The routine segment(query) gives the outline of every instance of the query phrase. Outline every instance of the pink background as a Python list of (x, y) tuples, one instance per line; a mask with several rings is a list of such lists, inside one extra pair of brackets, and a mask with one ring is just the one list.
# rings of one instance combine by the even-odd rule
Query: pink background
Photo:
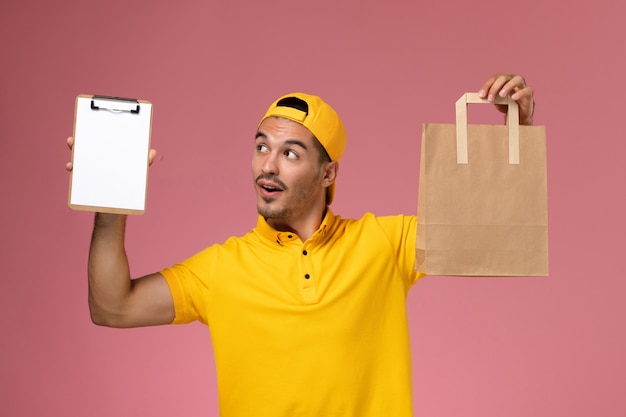
[[(63, 141), (72, 133), (74, 101), (78, 93), (119, 95), (151, 100), (154, 104), (153, 145), (162, 155), (150, 171), (147, 214), (129, 221), (127, 245), (134, 276), (152, 272), (188, 256), (210, 244), (249, 230), (257, 221), (249, 169), (255, 124), (273, 98), (295, 89), (321, 94), (342, 114), (349, 133), (349, 144), (341, 167), (334, 212), (350, 218), (371, 210), (378, 214), (415, 213), (419, 148), (422, 122), (453, 122), (454, 101), (465, 91), (476, 91), (490, 74), (504, 70), (523, 74), (536, 91), (536, 124), (548, 126), (551, 277), (483, 279), (429, 277), (418, 283), (408, 298), (414, 357), (414, 403), (417, 417), (480, 416), (621, 417), (626, 415), (626, 275), (623, 269), (626, 223), (623, 81), (626, 6), (617, 1), (599, 0), (584, 5), (536, 0), (520, 2), (449, 0), (429, 1), (179, 1), (3, 1), (0, 6), (0, 191), (0, 263), (2, 267), (0, 369), (0, 414), (4, 416), (218, 416), (215, 380), (209, 332), (199, 324), (118, 331), (91, 325), (86, 302), (86, 261), (93, 215), (67, 209), (68, 176), (63, 167), (70, 155)], [(501, 118), (491, 109), (470, 111), (470, 121), (499, 123)]]

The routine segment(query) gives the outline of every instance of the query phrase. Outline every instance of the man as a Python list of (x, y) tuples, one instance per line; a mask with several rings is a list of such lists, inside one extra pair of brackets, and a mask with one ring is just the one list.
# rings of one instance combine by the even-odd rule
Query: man
[[(270, 106), (257, 128), (252, 166), (259, 216), (257, 226), (249, 233), (212, 246), (181, 263), (151, 275), (131, 280), (124, 244), (125, 216), (96, 214), (88, 265), (90, 313), (94, 323), (114, 327), (131, 327), (200, 321), (210, 327), (216, 361), (221, 415), (225, 417), (272, 416), (352, 417), (412, 416), (410, 348), (406, 308), (407, 291), (421, 275), (414, 271), (416, 220), (414, 216), (377, 217), (369, 213), (359, 220), (342, 219), (330, 210), (340, 159), (346, 143), (346, 132), (336, 112), (318, 97), (296, 92), (280, 98)], [(504, 73), (489, 78), (478, 93), (486, 99), (510, 95), (519, 103), (520, 124), (532, 124), (534, 94), (521, 77)]]

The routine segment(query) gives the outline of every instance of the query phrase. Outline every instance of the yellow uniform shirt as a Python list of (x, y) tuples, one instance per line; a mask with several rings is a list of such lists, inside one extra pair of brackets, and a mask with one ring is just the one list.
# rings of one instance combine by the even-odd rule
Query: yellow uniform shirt
[(175, 305), (175, 324), (198, 320), (208, 325), (214, 349), (218, 381), (220, 412), (223, 417), (404, 417), (412, 415), (410, 350), (406, 306), (407, 291), (419, 276), (414, 271), (416, 218), (407, 216), (377, 217), (369, 213), (359, 220), (342, 219), (328, 210), (320, 229), (304, 243), (293, 233), (275, 231), (260, 216), (256, 228), (242, 237), (229, 238), (224, 244), (212, 246), (180, 264), (162, 271), (171, 289)]

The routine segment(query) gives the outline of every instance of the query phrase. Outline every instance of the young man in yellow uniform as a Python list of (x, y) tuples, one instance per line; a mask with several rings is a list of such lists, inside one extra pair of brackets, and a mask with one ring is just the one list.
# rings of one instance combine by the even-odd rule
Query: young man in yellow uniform
[[(97, 324), (120, 328), (200, 321), (209, 326), (216, 360), (221, 415), (225, 417), (293, 417), (297, 416), (352, 417), (411, 416), (411, 366), (406, 304), (407, 292), (421, 275), (414, 271), (416, 217), (403, 215), (380, 217), (368, 213), (358, 220), (340, 218), (330, 210), (341, 156), (346, 143), (346, 132), (337, 113), (319, 97), (297, 92), (274, 101), (258, 125), (252, 160), (252, 171), (259, 215), (256, 228), (246, 234), (209, 247), (181, 263), (144, 277), (131, 280), (124, 248), (125, 216), (97, 213), (89, 256), (89, 302), (92, 320)], [(493, 76), (481, 87), (480, 95), (492, 101), (495, 96), (510, 96), (519, 103), (520, 124), (532, 124), (533, 93), (521, 77), (505, 73)]]

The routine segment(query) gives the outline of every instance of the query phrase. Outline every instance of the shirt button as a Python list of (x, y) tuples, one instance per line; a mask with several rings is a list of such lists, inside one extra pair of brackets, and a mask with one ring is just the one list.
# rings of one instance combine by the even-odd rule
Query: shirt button
[(302, 251), (304, 252), (302, 252), (304, 256), (305, 256), (309, 253), (305, 250)]
[(305, 274), (304, 278), (305, 276), (305, 279), (309, 279), (310, 277), (310, 275), (309, 274)]

